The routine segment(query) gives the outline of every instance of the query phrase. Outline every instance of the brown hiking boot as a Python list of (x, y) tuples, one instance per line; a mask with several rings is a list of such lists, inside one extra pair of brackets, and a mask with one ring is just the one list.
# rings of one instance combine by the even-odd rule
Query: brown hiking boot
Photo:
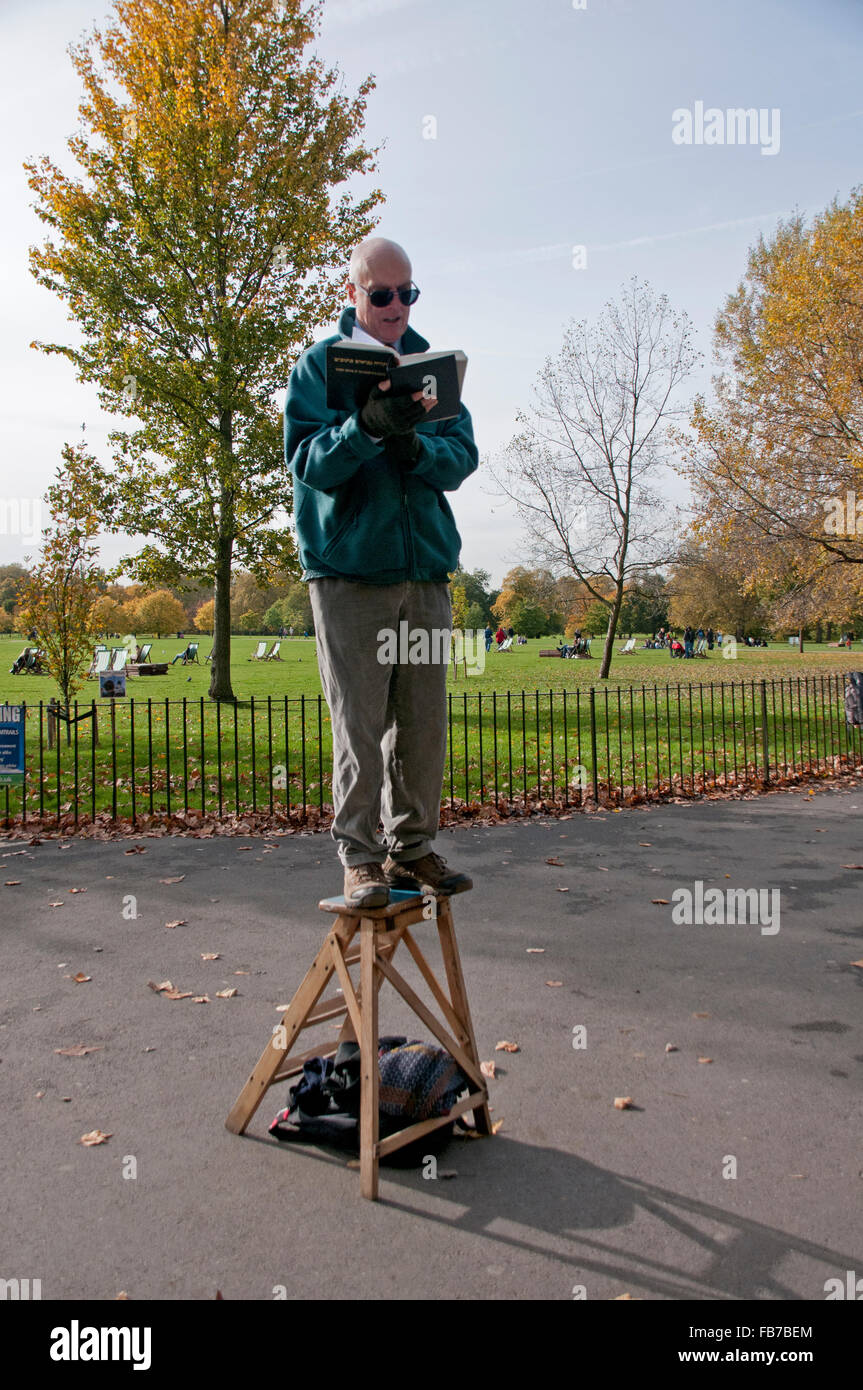
[(382, 866), (389, 887), (419, 891), (423, 889), (448, 895), (469, 890), (473, 887), (472, 879), (465, 874), (448, 868), (445, 861), (433, 851), (424, 856), (404, 863), (394, 861), (389, 855)]
[(344, 867), (344, 895), (346, 903), (370, 908), (387, 906), (389, 899), (389, 885), (381, 863), (372, 861)]

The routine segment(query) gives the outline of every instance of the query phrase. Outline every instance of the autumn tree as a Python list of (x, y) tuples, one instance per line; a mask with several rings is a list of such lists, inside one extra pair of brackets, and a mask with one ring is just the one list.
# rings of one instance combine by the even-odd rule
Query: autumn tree
[(200, 632), (204, 633), (208, 633), (212, 632), (213, 628), (215, 605), (214, 599), (210, 599), (201, 604), (195, 612), (194, 621), (196, 629)]
[(47, 673), (57, 682), (67, 711), (76, 691), (83, 685), (90, 664), (93, 639), (98, 630), (93, 612), (105, 577), (97, 563), (99, 519), (89, 507), (80, 481), (92, 462), (83, 445), (63, 447), (64, 462), (46, 496), (52, 524), (44, 531), (40, 558), (20, 584), (18, 619), (24, 630), (35, 629)]
[(26, 165), (50, 239), (30, 253), (35, 279), (65, 299), (82, 335), (76, 346), (37, 342), (39, 350), (66, 355), (82, 381), (96, 382), (103, 406), (140, 422), (112, 433), (113, 463), (93, 468), (89, 493), (113, 530), (147, 537), (143, 550), (125, 560), (126, 572), (149, 583), (174, 584), (184, 575), (215, 587), (214, 651), (209, 695), (230, 701), (230, 593), (232, 565), (239, 564), (263, 578), (278, 568), (296, 569), (295, 544), (283, 516), (291, 507), (291, 478), (283, 457), (282, 424), (274, 393), (283, 392), (293, 361), (338, 307), (350, 250), (375, 226), (370, 214), (383, 195), (374, 190), (359, 201), (335, 188), (374, 167), (374, 152), (357, 141), (372, 80), (362, 82), (353, 98), (339, 84), (339, 74), (305, 52), (316, 33), (322, 6), (294, 0), (115, 0), (112, 22), (69, 50), (84, 87), (80, 131), (67, 142), (86, 178), (71, 179), (46, 157)]
[(672, 566), (667, 588), (670, 599), (669, 620), (675, 628), (709, 626), (724, 632), (743, 633), (760, 631), (768, 621), (768, 613), (763, 594), (747, 585), (744, 530), (737, 528), (735, 545), (730, 532), (723, 547), (708, 539), (689, 536), (682, 542)]
[(93, 619), (99, 633), (117, 632), (124, 628), (124, 620), (123, 605), (109, 594), (101, 594), (94, 604)]
[(146, 595), (135, 604), (138, 629), (143, 632), (152, 632), (158, 638), (164, 633), (183, 630), (187, 622), (186, 610), (181, 602), (167, 589), (160, 589)]
[(530, 413), (519, 413), (521, 431), (506, 449), (501, 465), (492, 471), (503, 493), (514, 502), (526, 532), (526, 546), (536, 560), (554, 572), (575, 575), (607, 613), (606, 637), (599, 676), (608, 677), (620, 611), (627, 585), (668, 558), (671, 536), (670, 507), (657, 490), (670, 454), (669, 425), (681, 412), (674, 395), (698, 360), (687, 315), (673, 312), (665, 295), (657, 297), (649, 286), (634, 279), (625, 287), (618, 303), (609, 303), (595, 324), (575, 323), (566, 331), (561, 353), (540, 372)]
[(715, 399), (698, 396), (681, 466), (695, 490), (696, 534), (709, 535), (713, 546), (737, 546), (740, 533), (745, 533), (745, 577), (757, 590), (795, 594), (799, 624), (814, 610), (808, 598), (846, 583), (863, 561), (863, 191), (857, 189), (846, 205), (835, 201), (808, 226), (800, 214), (780, 223), (772, 239), (761, 237), (749, 255), (746, 274), (717, 317), (714, 338), (717, 363), (721, 368)]

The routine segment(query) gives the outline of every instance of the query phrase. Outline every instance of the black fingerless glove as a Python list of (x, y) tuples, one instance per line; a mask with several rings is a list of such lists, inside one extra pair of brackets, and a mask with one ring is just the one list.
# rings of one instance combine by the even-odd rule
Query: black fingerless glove
[(376, 384), (372, 390), (366, 403), (359, 413), (362, 427), (371, 435), (386, 438), (410, 433), (426, 413), (422, 401), (414, 401), (409, 394), (393, 395), (392, 389), (384, 393)]

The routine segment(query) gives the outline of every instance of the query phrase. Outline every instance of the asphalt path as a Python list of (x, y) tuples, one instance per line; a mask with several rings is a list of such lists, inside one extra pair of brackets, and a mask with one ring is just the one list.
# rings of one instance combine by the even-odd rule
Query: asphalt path
[[(0, 846), (2, 1181), (4, 1204), (0, 1277), (41, 1279), (42, 1299), (214, 1299), (469, 1299), (824, 1300), (826, 1281), (863, 1271), (861, 1130), (863, 917), (863, 864), (863, 790), (817, 790), (741, 800), (664, 806), (444, 831), (437, 849), (474, 878), (474, 890), (452, 900), (480, 1055), (498, 1065), (489, 1091), (498, 1133), (491, 1139), (453, 1139), (432, 1178), (419, 1169), (381, 1168), (381, 1201), (361, 1200), (358, 1173), (336, 1151), (277, 1144), (266, 1127), (287, 1099), (287, 1082), (269, 1092), (245, 1136), (230, 1135), (223, 1121), (330, 924), (316, 902), (342, 890), (339, 868), (328, 833), (262, 837), (2, 840)], [(757, 922), (675, 923), (676, 890), (779, 889)], [(429, 1036), (385, 986), (380, 1031)], [(167, 981), (193, 997), (171, 1000), (148, 987)], [(92, 1148), (78, 1141), (97, 1128), (112, 1137)], [(76, 1057), (57, 1052), (79, 1044), (98, 1049)], [(517, 1042), (519, 1052), (494, 1051), (501, 1040)]]

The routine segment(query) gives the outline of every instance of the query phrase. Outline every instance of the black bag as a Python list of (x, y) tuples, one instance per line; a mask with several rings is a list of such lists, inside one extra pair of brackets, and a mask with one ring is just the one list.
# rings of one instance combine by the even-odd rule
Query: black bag
[[(339, 1046), (334, 1059), (317, 1057), (306, 1060), (300, 1081), (290, 1088), (290, 1105), (277, 1114), (268, 1132), (282, 1142), (326, 1143), (358, 1155), (361, 1084), (361, 1055), (357, 1042), (344, 1042)], [(447, 1051), (401, 1037), (389, 1036), (379, 1038), (378, 1055), (381, 1073), (379, 1100), (379, 1134), (382, 1139), (421, 1119), (446, 1114), (469, 1083)], [(443, 1125), (380, 1160), (395, 1166), (418, 1166), (426, 1155), (440, 1152), (452, 1136), (453, 1124)]]

